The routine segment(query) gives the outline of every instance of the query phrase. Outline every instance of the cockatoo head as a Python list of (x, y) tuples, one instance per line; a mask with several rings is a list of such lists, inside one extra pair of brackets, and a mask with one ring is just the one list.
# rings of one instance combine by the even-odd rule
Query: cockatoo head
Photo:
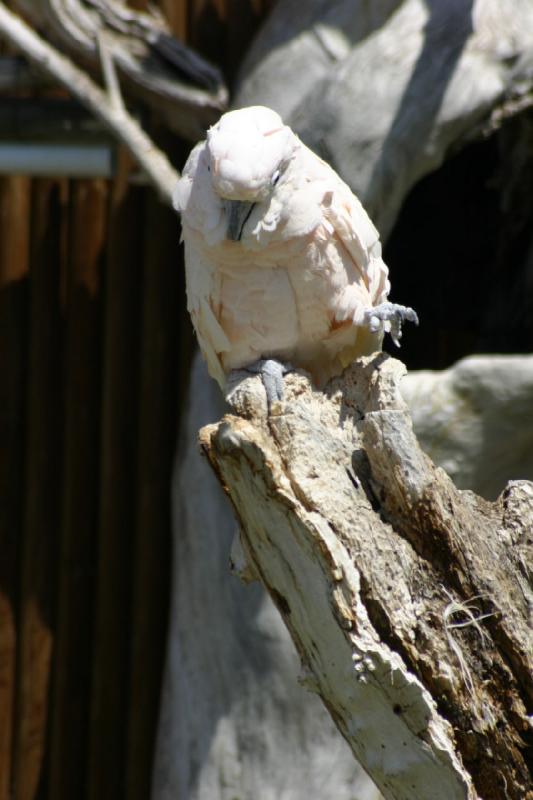
[(205, 155), (215, 193), (227, 202), (228, 228), (228, 239), (240, 240), (243, 226), (255, 204), (268, 200), (293, 155), (298, 143), (298, 139), (275, 111), (263, 106), (252, 106), (224, 114), (215, 126), (208, 130)]

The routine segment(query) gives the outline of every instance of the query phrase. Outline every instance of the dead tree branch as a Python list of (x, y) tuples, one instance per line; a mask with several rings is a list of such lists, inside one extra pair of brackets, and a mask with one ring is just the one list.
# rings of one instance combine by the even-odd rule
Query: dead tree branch
[(169, 128), (182, 137), (194, 142), (202, 137), (207, 127), (215, 122), (227, 106), (228, 93), (221, 71), (176, 37), (158, 7), (150, 2), (143, 11), (124, 0), (14, 0), (15, 8), (54, 45), (85, 67), (100, 70), (103, 42), (112, 54), (114, 64), (128, 95), (136, 98), (155, 110)]
[(158, 149), (136, 121), (121, 104), (114, 103), (114, 96), (105, 92), (84, 72), (40, 37), (18, 17), (7, 9), (4, 4), (0, 2), (0, 36), (22, 52), (29, 61), (55, 79), (61, 84), (104, 123), (110, 130), (129, 150), (163, 198), (167, 203), (172, 204), (172, 191), (179, 176), (162, 151)]
[(446, 474), (434, 466), (418, 446), (399, 387), (404, 366), (384, 354), (357, 362), (322, 392), (315, 392), (303, 375), (290, 375), (286, 381), (287, 398), (281, 415), (267, 417), (260, 380), (249, 378), (234, 389), (229, 399), (236, 414), (200, 431), (201, 445), (233, 505), (241, 525), (241, 545), (250, 575), (258, 575), (277, 605), (302, 659), (302, 681), (321, 697), (342, 734), (386, 798), (417, 800), (531, 800), (533, 793), (526, 745), (531, 743), (531, 707), (533, 696), (533, 636), (531, 627), (533, 555), (533, 485), (525, 481), (510, 483), (495, 504), (456, 489)]

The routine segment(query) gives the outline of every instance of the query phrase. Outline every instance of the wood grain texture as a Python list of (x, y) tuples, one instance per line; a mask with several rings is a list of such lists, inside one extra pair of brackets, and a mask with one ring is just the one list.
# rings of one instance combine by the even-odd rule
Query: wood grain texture
[(100, 800), (124, 796), (124, 786), (127, 737), (131, 586), (132, 580), (132, 544), (135, 527), (135, 483), (136, 479), (140, 305), (143, 229), (143, 192), (139, 189), (128, 191), (127, 178), (131, 169), (131, 160), (123, 153), (119, 169), (120, 174), (112, 188), (108, 214), (108, 236), (106, 244), (104, 287), (105, 296), (102, 377), (101, 453), (98, 479), (100, 494), (93, 659), (89, 761), (88, 796)]
[[(176, 216), (152, 198), (147, 202), (148, 189), (131, 186), (132, 165), (123, 173), (120, 166), (111, 198), (109, 185), (96, 181), (35, 180), (15, 178), (0, 181), (0, 547), (0, 800), (62, 800), (126, 796), (145, 800), (149, 793), (167, 622), (170, 561), (170, 480), (179, 408), (187, 381), (192, 337), (184, 306)], [(5, 64), (3, 88), (11, 93), (1, 115), (13, 133), (52, 136), (64, 128), (63, 95), (51, 81), (22, 70), (24, 97), (12, 97), (13, 64)], [(219, 51), (234, 62), (259, 17), (258, 2), (250, 13), (244, 4), (219, 3), (221, 40), (213, 39), (210, 59)], [(191, 42), (194, 1), (160, 0), (178, 39)], [(69, 105), (67, 139), (102, 127)], [(218, 97), (199, 116), (213, 121), (221, 105)], [(147, 9), (145, 0), (131, 0), (131, 8)], [(40, 3), (30, 0), (26, 7), (37, 14)], [(183, 126), (185, 117), (180, 107), (176, 124)]]
[(449, 478), (419, 449), (399, 386), (404, 366), (382, 353), (355, 363), (322, 393), (313, 391), (303, 375), (288, 376), (286, 403), (274, 414), (267, 416), (263, 387), (257, 379), (245, 380), (228, 395), (237, 414), (201, 431), (201, 443), (238, 515), (242, 530), (241, 543), (247, 562), (271, 594), (291, 634), (302, 661), (302, 681), (322, 699), (354, 753), (386, 798), (516, 800), (533, 797), (526, 745), (530, 732), (532, 631), (530, 626), (532, 549), (529, 533), (533, 524), (533, 485), (526, 481), (512, 482), (494, 504), (455, 488)]
[(133, 590), (131, 615), (131, 669), (129, 702), (128, 755), (126, 777), (126, 797), (139, 800), (149, 796), (154, 745), (165, 647), (164, 642), (167, 625), (171, 535), (169, 486), (176, 435), (178, 376), (177, 365), (179, 316), (176, 312), (178, 281), (173, 244), (177, 244), (179, 229), (174, 215), (151, 196), (147, 201), (146, 231), (151, 230), (158, 219), (158, 237), (147, 236), (145, 242), (145, 261), (141, 336), (140, 367), (138, 463), (136, 497), (136, 527), (133, 548)]
[(24, 432), (27, 341), (30, 182), (28, 178), (11, 177), (0, 180), (0, 297), (0, 407), (0, 700), (0, 799), (7, 800), (11, 797), (11, 770), (16, 683), (17, 622), (19, 591), (18, 570), (23, 524), (24, 490)]
[(49, 716), (49, 695), (54, 639), (54, 615), (56, 595), (58, 541), (61, 489), (61, 446), (63, 410), (56, 397), (61, 394), (63, 317), (60, 299), (61, 257), (61, 214), (64, 209), (67, 185), (65, 181), (39, 180), (33, 182), (31, 218), (31, 265), (30, 280), (28, 377), (26, 399), (26, 461), (24, 533), (22, 540), (17, 704), (13, 783), (15, 800), (32, 800), (36, 795), (42, 771)]
[(90, 686), (91, 676), (94, 614), (93, 609), (99, 500), (98, 471), (100, 454), (101, 358), (101, 275), (108, 186), (102, 181), (86, 180), (73, 183), (71, 189), (68, 252), (67, 317), (67, 339), (65, 359), (65, 408), (63, 457), (64, 471), (61, 530), (58, 565), (59, 570), (55, 659), (52, 693), (53, 713), (51, 723), (49, 796), (61, 800), (84, 796), (87, 778), (87, 760)]

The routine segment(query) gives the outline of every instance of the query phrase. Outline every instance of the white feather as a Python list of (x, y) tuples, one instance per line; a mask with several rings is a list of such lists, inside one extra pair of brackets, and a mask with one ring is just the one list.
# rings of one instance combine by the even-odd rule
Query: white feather
[[(181, 212), (186, 261), (188, 305), (199, 342), (212, 376), (223, 386), (229, 370), (245, 366), (262, 357), (274, 356), (308, 369), (319, 383), (337, 373), (356, 356), (379, 349), (382, 338), (361, 325), (366, 311), (385, 301), (389, 290), (388, 271), (382, 259), (378, 233), (361, 205), (349, 188), (327, 164), (302, 144), (276, 113), (263, 107), (252, 107), (227, 113), (209, 130), (206, 142), (198, 144), (191, 153), (175, 193), (175, 207)], [(229, 203), (239, 201), (255, 204), (237, 242), (226, 239)]]

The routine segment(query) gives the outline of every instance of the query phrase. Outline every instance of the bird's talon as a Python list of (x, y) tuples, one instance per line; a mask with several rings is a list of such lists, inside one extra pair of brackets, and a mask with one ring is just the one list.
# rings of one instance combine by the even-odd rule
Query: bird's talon
[(267, 403), (269, 414), (279, 414), (284, 396), (283, 376), (291, 370), (291, 365), (285, 365), (274, 359), (261, 359), (244, 369), (255, 374), (259, 374), (264, 385), (267, 399)]
[(412, 322), (418, 326), (418, 317), (415, 311), (411, 308), (389, 302), (385, 302), (369, 310), (365, 315), (365, 322), (370, 331), (374, 333), (381, 331), (384, 333), (389, 333), (394, 344), (400, 348), (400, 340), (402, 336), (402, 324), (406, 321)]

